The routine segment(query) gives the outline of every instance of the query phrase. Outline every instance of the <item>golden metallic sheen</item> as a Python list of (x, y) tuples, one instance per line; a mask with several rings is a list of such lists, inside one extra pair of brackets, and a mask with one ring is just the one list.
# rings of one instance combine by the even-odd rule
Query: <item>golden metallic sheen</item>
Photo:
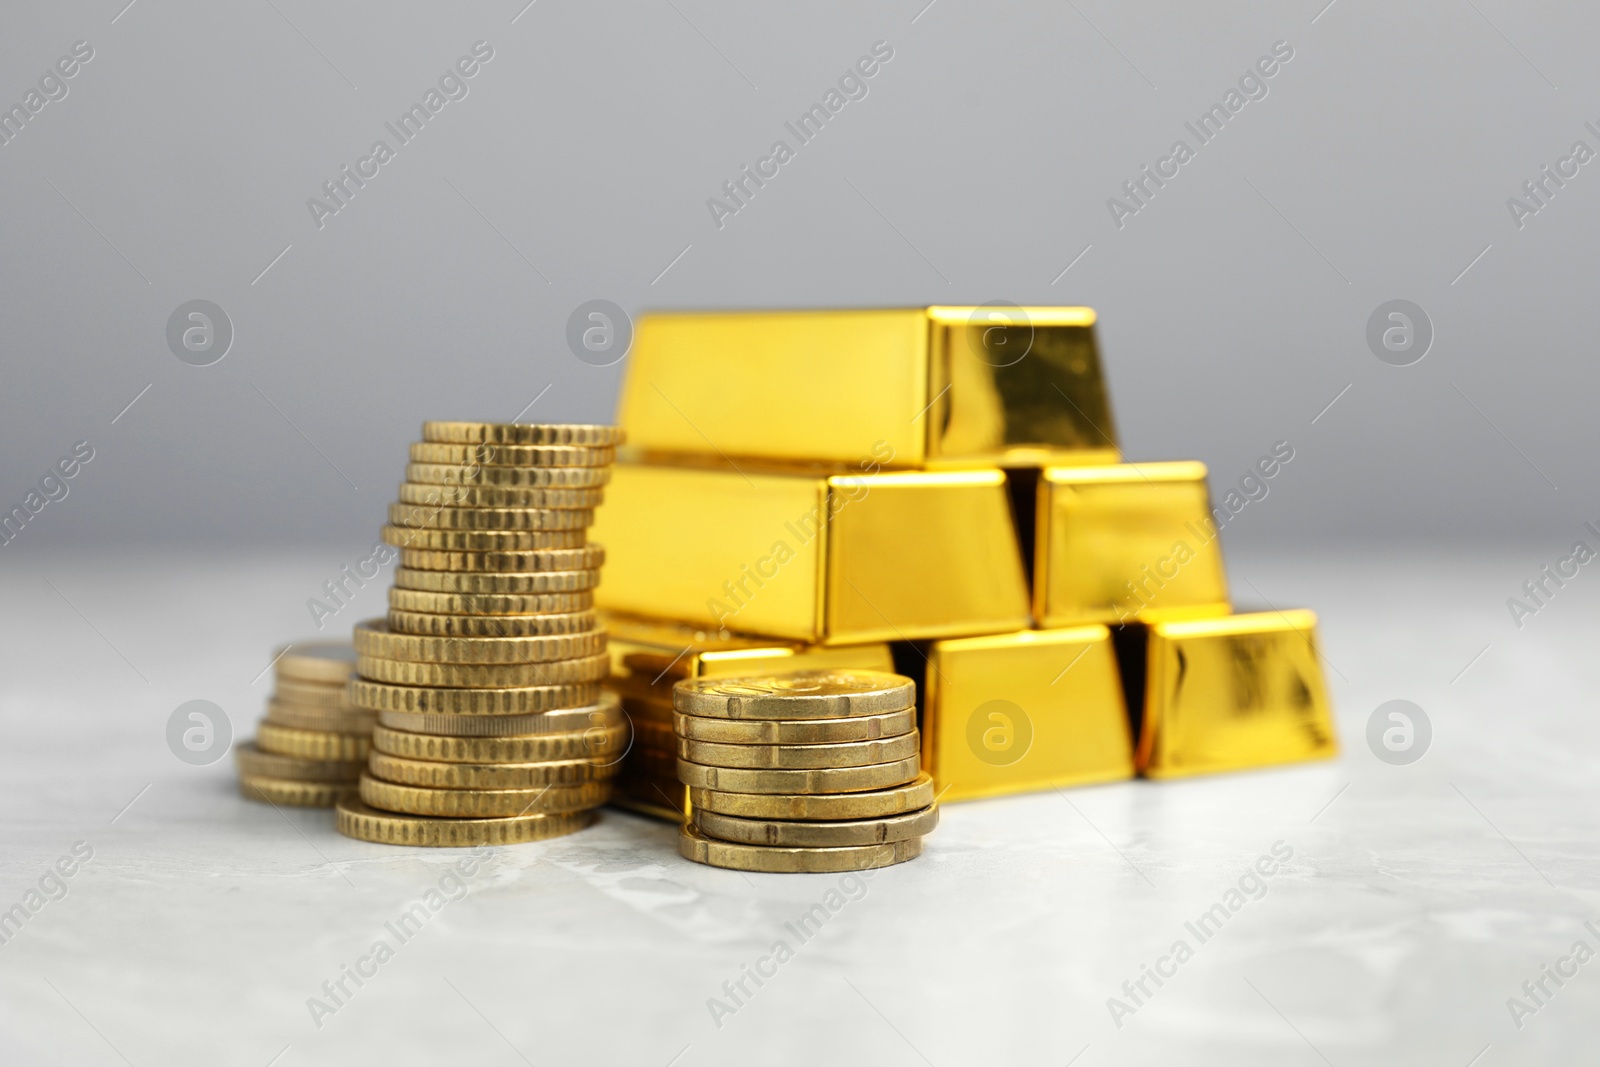
[(832, 873), (864, 870), (892, 865), (912, 859), (922, 853), (922, 838), (918, 837), (881, 844), (823, 848), (752, 845), (720, 841), (709, 838), (688, 824), (680, 829), (679, 850), (681, 855), (696, 862), (735, 870), (771, 873)]
[(352, 838), (382, 844), (441, 847), (462, 847), (480, 845), (502, 845), (544, 840), (574, 832), (591, 824), (596, 817), (591, 810), (565, 814), (528, 814), (498, 817), (465, 818), (459, 817), (446, 818), (401, 814), (378, 810), (356, 798), (345, 798), (337, 804), (337, 826), (340, 832)]

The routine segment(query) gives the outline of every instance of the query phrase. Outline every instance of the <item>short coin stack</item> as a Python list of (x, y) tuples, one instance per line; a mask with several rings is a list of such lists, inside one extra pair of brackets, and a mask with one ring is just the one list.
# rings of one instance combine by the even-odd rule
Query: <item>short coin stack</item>
[(867, 671), (817, 671), (747, 678), (684, 680), (673, 689), (680, 778), (690, 789), (691, 821), (681, 830), (680, 851), (687, 858), (714, 866), (761, 872), (837, 872), (883, 867), (919, 856), (923, 837), (938, 824), (931, 776), (921, 772), (913, 681), (899, 675)]
[(275, 687), (255, 740), (241, 745), (235, 751), (242, 795), (250, 799), (290, 806), (331, 807), (342, 797), (353, 795), (369, 751), (375, 719), (373, 712), (351, 706), (346, 683), (354, 673), (355, 653), (349, 641), (299, 643), (280, 650), (274, 661)]
[(350, 684), (353, 703), (378, 715), (367, 773), (360, 778), (359, 798), (340, 802), (338, 828), (349, 836), (385, 843), (453, 846), (537, 841), (583, 828), (606, 798), (627, 731), (615, 698), (602, 696), (598, 682), (608, 673), (607, 638), (591, 607), (604, 549), (584, 543), (621, 434), (615, 427), (429, 422), (411, 452), (411, 465), (382, 536), (401, 551), (387, 618), (360, 623), (355, 632), (358, 677)]

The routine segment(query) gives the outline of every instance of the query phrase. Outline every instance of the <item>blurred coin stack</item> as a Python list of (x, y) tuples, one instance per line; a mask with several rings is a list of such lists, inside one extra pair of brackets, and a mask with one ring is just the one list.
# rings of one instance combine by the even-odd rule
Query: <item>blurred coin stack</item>
[(349, 685), (353, 704), (378, 716), (370, 758), (357, 797), (340, 801), (338, 827), (349, 836), (386, 843), (451, 846), (529, 842), (572, 832), (592, 822), (592, 810), (605, 802), (627, 732), (616, 698), (600, 691), (609, 661), (606, 636), (592, 607), (605, 550), (585, 541), (622, 433), (608, 426), (428, 422), (411, 450), (407, 476), (382, 537), (400, 550), (388, 617), (359, 624), (354, 633), (357, 676)]
[(278, 651), (274, 661), (274, 690), (254, 741), (239, 745), (235, 753), (242, 795), (250, 799), (290, 806), (331, 807), (342, 797), (353, 795), (369, 751), (376, 715), (349, 703), (348, 680), (354, 675), (355, 653), (349, 641), (296, 643)]
[[(818, 656), (892, 659), (892, 670), (916, 681), (921, 760), (943, 801), (1051, 789), (1134, 777), (1171, 777), (1330, 757), (1338, 748), (1310, 611), (1234, 610), (1224, 566), (1220, 534), (1247, 505), (1263, 500), (1296, 453), (1290, 441), (1269, 442), (1211, 498), (1204, 463), (1124, 463), (1102, 370), (1093, 308), (994, 304), (966, 307), (649, 314), (637, 323), (617, 417), (629, 440), (594, 531), (608, 547), (608, 582), (597, 598), (612, 631), (655, 625), (692, 633), (660, 661), (612, 655), (612, 681), (649, 742), (625, 767), (621, 790), (635, 806), (682, 818), (682, 806), (648, 806), (634, 797), (660, 795), (662, 690), (680, 670), (685, 678), (774, 674)], [(706, 654), (731, 640), (745, 642), (717, 662)], [(789, 773), (776, 766), (725, 768), (749, 774)], [(740, 672), (737, 657), (746, 652), (759, 662)]]
[(912, 859), (921, 853), (923, 838), (938, 822), (932, 778), (921, 771), (913, 680), (899, 675), (864, 671), (809, 671), (779, 675), (680, 681), (673, 689), (679, 778), (690, 790), (690, 819), (680, 831), (680, 853), (689, 859), (719, 867), (762, 872), (838, 872), (882, 867)]

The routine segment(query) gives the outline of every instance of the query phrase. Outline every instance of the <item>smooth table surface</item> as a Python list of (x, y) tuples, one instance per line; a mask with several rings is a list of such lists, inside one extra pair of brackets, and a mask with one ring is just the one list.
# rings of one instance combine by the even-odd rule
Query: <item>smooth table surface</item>
[[(741, 875), (680, 860), (673, 827), (607, 809), (597, 827), (558, 841), (500, 849), (380, 967), (318, 1026), (306, 1002), (357, 960), (462, 857), (459, 852), (377, 846), (339, 837), (328, 811), (279, 811), (238, 798), (231, 759), (197, 769), (167, 751), (167, 716), (186, 699), (216, 700), (245, 739), (263, 710), (272, 646), (313, 632), (303, 603), (348, 560), (338, 553), (99, 557), (8, 549), (0, 579), (0, 911), (18, 903), (79, 840), (94, 854), (0, 951), (0, 1063), (265, 1065), (601, 1063), (688, 1067), (701, 1064), (1435, 1064), (1449, 1066), (1593, 1062), (1600, 1035), (1600, 962), (1560, 962), (1580, 940), (1600, 953), (1600, 885), (1595, 643), (1600, 579), (1581, 574), (1518, 630), (1504, 602), (1553, 557), (1536, 545), (1525, 551), (1308, 551), (1297, 556), (1230, 556), (1236, 596), (1317, 608), (1344, 752), (1337, 762), (1179, 782), (1140, 782), (948, 806), (922, 858), (854, 883), (835, 875)], [(1410, 767), (1380, 763), (1365, 742), (1368, 715), (1395, 697), (1420, 704), (1434, 725), (1430, 751)], [(1207, 941), (1187, 929), (1276, 845), (1293, 857)], [(1183, 939), (1193, 954), (1120, 1019), (1107, 1004)], [(724, 992), (782, 940), (793, 953), (737, 1003)], [(329, 624), (331, 629), (383, 611), (383, 578)], [(1557, 965), (1574, 974), (1535, 1004), (1521, 987)], [(827, 921), (800, 937), (790, 927), (818, 904)], [(1537, 1008), (1513, 1021), (1508, 997)], [(714, 1020), (710, 997), (736, 1009)]]

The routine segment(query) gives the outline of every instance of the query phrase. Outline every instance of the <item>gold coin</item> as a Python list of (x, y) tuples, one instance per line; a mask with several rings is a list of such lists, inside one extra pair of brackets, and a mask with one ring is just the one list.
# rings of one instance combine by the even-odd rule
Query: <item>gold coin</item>
[(694, 811), (694, 825), (707, 837), (734, 843), (801, 848), (827, 848), (881, 844), (923, 837), (938, 825), (939, 813), (936, 805), (913, 812), (877, 819), (842, 821), (788, 821), (745, 819), (702, 810)]
[(599, 570), (539, 571), (520, 573), (463, 573), (447, 571), (402, 568), (394, 571), (394, 585), (399, 588), (431, 592), (462, 594), (547, 594), (580, 592), (594, 589), (600, 582)]
[(915, 732), (897, 737), (863, 741), (808, 745), (771, 745), (727, 744), (679, 739), (676, 746), (678, 756), (693, 763), (716, 767), (762, 769), (797, 769), (850, 768), (895, 762), (916, 755), (920, 748), (920, 737)]
[(409, 759), (381, 753), (372, 753), (367, 771), (373, 777), (392, 783), (439, 789), (485, 790), (526, 789), (547, 786), (571, 786), (611, 778), (615, 773), (615, 765), (608, 766), (591, 759), (510, 763), (465, 763)]
[(539, 687), (600, 680), (609, 672), (609, 655), (601, 653), (586, 657), (548, 662), (509, 664), (425, 663), (367, 656), (357, 657), (358, 671), (364, 679), (398, 685), (427, 687), (506, 688)]
[(679, 853), (692, 861), (734, 870), (771, 873), (837, 873), (885, 867), (912, 859), (922, 853), (922, 838), (915, 838), (883, 844), (824, 848), (802, 848), (739, 844), (714, 840), (704, 836), (691, 825), (684, 825), (680, 832)]
[(609, 465), (615, 461), (615, 448), (609, 446), (595, 447), (556, 445), (465, 444), (418, 442), (410, 445), (409, 457), (412, 464), (511, 467), (596, 467)]
[(386, 619), (374, 619), (359, 623), (354, 627), (353, 636), (359, 656), (420, 663), (522, 665), (568, 660), (597, 655), (606, 649), (606, 634), (600, 630), (539, 636), (505, 637), (423, 635), (391, 632)]
[(920, 759), (917, 754), (897, 761), (874, 765), (817, 769), (737, 769), (709, 766), (678, 759), (678, 778), (691, 788), (762, 794), (812, 794), (856, 792), (883, 789), (913, 781), (920, 771)]
[(489, 817), (574, 812), (596, 807), (605, 802), (609, 793), (609, 781), (592, 781), (577, 785), (553, 785), (527, 789), (492, 789), (474, 790), (429, 788), (385, 782), (364, 773), (360, 780), (360, 797), (366, 803), (380, 810), (410, 814), (453, 817)]
[(439, 571), (505, 573), (543, 572), (565, 572), (597, 569), (603, 565), (605, 558), (604, 547), (595, 543), (578, 548), (519, 551), (492, 551), (474, 552), (400, 548), (400, 564), (406, 568)]
[(693, 679), (678, 682), (674, 688), (674, 706), (678, 712), (708, 717), (738, 719), (791, 719), (840, 718), (902, 710), (914, 705), (915, 685), (909, 678), (884, 672), (845, 670), (820, 670), (748, 677)]
[(423, 424), (422, 439), (428, 442), (471, 444), (563, 445), (590, 447), (616, 446), (624, 442), (624, 432), (620, 427), (596, 424), (517, 424), (446, 421), (428, 421)]
[(493, 737), (449, 737), (405, 731), (379, 725), (372, 735), (372, 749), (385, 754), (410, 759), (463, 763), (529, 763), (581, 759), (606, 759), (621, 753), (627, 744), (629, 731), (625, 725), (591, 726), (567, 732)]
[(573, 533), (592, 525), (594, 508), (603, 503), (603, 492), (600, 488), (529, 490), (523, 492), (540, 494), (538, 503), (515, 507), (477, 507), (464, 505), (453, 499), (445, 500), (438, 491), (453, 492), (449, 487), (424, 486), (442, 498), (430, 504), (403, 501), (389, 504), (389, 524), (407, 531), (430, 530), (471, 532), (520, 531), (566, 532)]
[(302, 682), (333, 684), (343, 684), (353, 672), (354, 650), (347, 641), (317, 640), (290, 644), (276, 654), (275, 669), (277, 679), (292, 679)]
[(391, 588), (388, 593), (392, 616), (396, 612), (409, 614), (463, 616), (495, 615), (500, 616), (560, 614), (590, 611), (593, 607), (593, 591), (538, 594), (462, 594)]
[(478, 689), (386, 684), (362, 679), (351, 682), (350, 695), (356, 706), (383, 714), (393, 712), (449, 716), (524, 716), (564, 709), (575, 711), (601, 710), (617, 717), (617, 697), (604, 693), (596, 683)]
[(905, 709), (900, 711), (838, 719), (795, 720), (736, 720), (674, 714), (674, 725), (679, 735), (688, 740), (728, 744), (771, 745), (810, 745), (869, 740), (903, 735), (916, 728), (916, 709)]
[(591, 811), (548, 815), (543, 814), (492, 818), (441, 818), (390, 813), (374, 809), (357, 798), (345, 798), (337, 806), (337, 829), (343, 834), (356, 839), (383, 844), (438, 847), (458, 847), (519, 844), (549, 839), (574, 832), (592, 824), (596, 816)]
[(275, 699), (268, 702), (266, 716), (264, 722), (291, 729), (358, 735), (370, 734), (376, 721), (375, 712), (350, 706), (334, 707), (308, 706)]
[(809, 821), (842, 821), (884, 818), (926, 808), (935, 802), (935, 794), (931, 775), (923, 773), (910, 783), (880, 790), (828, 795), (765, 795), (698, 789), (690, 790), (694, 811), (706, 810), (743, 818)]
[[(586, 542), (586, 531), (580, 528), (571, 529), (463, 530), (432, 528), (415, 528), (387, 525), (382, 528), (381, 537), (385, 543), (405, 548), (457, 551), (519, 551), (582, 548)], [(560, 514), (592, 516), (592, 512), (574, 510)]]
[(405, 469), (405, 481), (422, 484), (534, 488), (581, 488), (607, 484), (597, 476), (602, 473), (609, 474), (609, 460), (581, 465), (559, 466), (497, 467), (488, 466), (408, 463)]
[(478, 715), (400, 712), (388, 711), (379, 713), (379, 727), (442, 738), (495, 738), (560, 734), (597, 729), (608, 730), (625, 725), (625, 721), (614, 707), (593, 706), (517, 715)]
[(386, 618), (393, 633), (450, 637), (524, 637), (579, 633), (598, 630), (599, 624), (595, 611), (540, 614), (484, 616), (477, 615), (417, 613), (391, 610)]
[(247, 799), (283, 806), (310, 807), (332, 807), (342, 798), (356, 795), (357, 789), (355, 783), (332, 783), (307, 781), (241, 774), (239, 781), (239, 792)]
[(268, 722), (258, 724), (256, 743), (261, 752), (318, 761), (358, 761), (366, 758), (370, 750), (370, 734), (351, 734), (295, 729)]
[[(347, 679), (336, 684), (326, 683), (298, 683), (289, 679), (276, 679), (272, 699), (309, 708), (339, 709), (348, 707)], [(353, 664), (349, 675), (354, 675)]]
[[(470, 510), (488, 512), (542, 510), (565, 508), (593, 508), (600, 503), (604, 487), (610, 480), (610, 468), (539, 468), (564, 474), (562, 481), (543, 486), (512, 487), (405, 482), (399, 487), (399, 504), (421, 506), (436, 510), (440, 521), (473, 522), (479, 521), (456, 513)], [(486, 516), (483, 521), (489, 522), (498, 516)], [(522, 521), (512, 517), (506, 517), (507, 522)], [(495, 527), (488, 528), (522, 528), (517, 526)], [(577, 493), (593, 495), (570, 496)]]
[(242, 776), (277, 778), (316, 782), (353, 782), (365, 767), (364, 760), (338, 761), (316, 760), (280, 755), (264, 752), (251, 741), (246, 741), (235, 747), (235, 761)]

